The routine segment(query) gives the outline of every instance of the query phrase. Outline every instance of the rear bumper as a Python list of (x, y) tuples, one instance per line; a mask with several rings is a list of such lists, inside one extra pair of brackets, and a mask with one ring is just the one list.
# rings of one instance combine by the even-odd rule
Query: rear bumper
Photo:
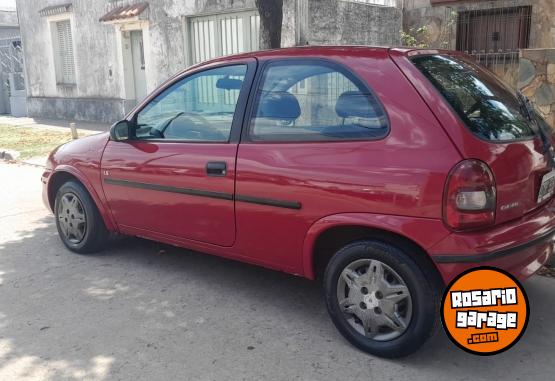
[(480, 266), (491, 266), (505, 270), (521, 280), (525, 280), (541, 268), (553, 254), (555, 247), (555, 200), (552, 200), (548, 205), (519, 219), (485, 231), (464, 233), (452, 233), (428, 250), (443, 278), (446, 283), (450, 282), (456, 276), (467, 269)]

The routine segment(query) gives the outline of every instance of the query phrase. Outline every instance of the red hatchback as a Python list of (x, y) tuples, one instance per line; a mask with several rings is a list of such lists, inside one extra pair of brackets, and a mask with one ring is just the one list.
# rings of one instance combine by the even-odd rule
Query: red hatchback
[(45, 202), (55, 214), (60, 238), (70, 250), (80, 253), (94, 252), (105, 242), (108, 232), (139, 236), (323, 281), (327, 308), (336, 327), (354, 345), (378, 356), (397, 357), (413, 352), (433, 333), (443, 286), (463, 270), (477, 265), (495, 265), (524, 280), (538, 270), (553, 252), (555, 203), (553, 199), (555, 176), (551, 130), (521, 96), (513, 92), (461, 53), (361, 47), (306, 47), (243, 54), (218, 59), (192, 67), (167, 81), (109, 131), (62, 145), (51, 154), (43, 177)]

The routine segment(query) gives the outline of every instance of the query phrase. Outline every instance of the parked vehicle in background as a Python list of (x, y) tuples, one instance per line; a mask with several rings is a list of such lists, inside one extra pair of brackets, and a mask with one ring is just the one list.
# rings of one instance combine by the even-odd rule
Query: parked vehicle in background
[(168, 80), (108, 133), (66, 143), (51, 154), (43, 176), (45, 204), (55, 213), (60, 238), (69, 249), (78, 253), (95, 252), (105, 243), (108, 232), (139, 236), (255, 264), (322, 281), (328, 310), (337, 329), (358, 348), (381, 357), (405, 356), (420, 347), (433, 332), (444, 285), (464, 270), (481, 264), (503, 268), (523, 280), (537, 271), (552, 253), (555, 224), (553, 198), (554, 180), (551, 134), (524, 101), (464, 55), (457, 52), (359, 47), (305, 47), (228, 56), (195, 66)]

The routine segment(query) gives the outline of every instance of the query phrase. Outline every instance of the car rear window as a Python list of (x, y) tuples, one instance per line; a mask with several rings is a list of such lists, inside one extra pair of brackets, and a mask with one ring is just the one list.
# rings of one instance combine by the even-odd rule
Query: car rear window
[(472, 62), (444, 55), (429, 55), (412, 58), (412, 62), (432, 83), (440, 92), (473, 133), (480, 138), (492, 141), (508, 141), (534, 138), (534, 131), (523, 113), (516, 95), (491, 73)]

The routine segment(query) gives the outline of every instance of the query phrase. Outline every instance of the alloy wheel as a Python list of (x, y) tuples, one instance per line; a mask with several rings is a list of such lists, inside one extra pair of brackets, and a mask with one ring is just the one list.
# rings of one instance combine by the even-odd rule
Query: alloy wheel
[(58, 216), (60, 229), (65, 238), (70, 242), (74, 244), (80, 243), (84, 238), (87, 226), (87, 220), (85, 210), (81, 201), (74, 193), (65, 193), (60, 199), (57, 216)]
[(412, 316), (412, 298), (408, 287), (402, 277), (388, 265), (376, 259), (359, 259), (346, 266), (341, 273), (337, 282), (337, 296), (340, 308), (344, 317), (355, 330), (368, 338), (378, 341), (390, 341), (400, 336), (408, 329)]

